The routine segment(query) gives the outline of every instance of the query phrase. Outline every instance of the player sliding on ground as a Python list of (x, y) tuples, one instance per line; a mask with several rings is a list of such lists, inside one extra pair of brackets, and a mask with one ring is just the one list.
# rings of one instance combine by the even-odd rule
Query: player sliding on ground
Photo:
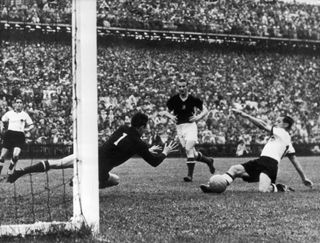
[[(251, 116), (240, 110), (234, 109), (232, 111), (247, 119), (260, 128), (270, 132), (270, 137), (263, 149), (259, 158), (245, 163), (232, 166), (230, 168), (226, 173), (222, 175), (226, 181), (226, 185), (230, 185), (235, 178), (239, 177), (248, 182), (259, 182), (259, 192), (276, 192), (293, 191), (293, 189), (283, 184), (275, 184), (278, 170), (278, 165), (281, 159), (286, 155), (287, 155), (299, 174), (304, 184), (311, 188), (313, 184), (305, 175), (300, 164), (294, 155), (295, 151), (291, 143), (291, 138), (289, 132), (294, 122), (292, 118), (288, 116), (279, 117), (276, 121), (275, 126), (272, 126), (257, 118)], [(206, 193), (214, 192), (211, 188), (209, 184), (200, 186), (201, 190)]]
[[(119, 184), (119, 178), (117, 175), (110, 173), (112, 169), (124, 163), (135, 154), (139, 155), (148, 163), (152, 166), (155, 167), (161, 164), (167, 156), (170, 153), (176, 149), (178, 145), (174, 142), (165, 145), (161, 153), (156, 153), (161, 148), (158, 146), (150, 147), (144, 142), (140, 138), (147, 128), (148, 116), (141, 113), (136, 113), (131, 120), (131, 126), (121, 126), (112, 134), (108, 141), (103, 144), (99, 149), (99, 189), (117, 185)], [(12, 183), (25, 174), (37, 172), (44, 172), (50, 169), (55, 169), (72, 168), (75, 157), (74, 155), (70, 155), (60, 160), (51, 160), (43, 161), (22, 169), (16, 169), (14, 173), (8, 176), (7, 181)]]

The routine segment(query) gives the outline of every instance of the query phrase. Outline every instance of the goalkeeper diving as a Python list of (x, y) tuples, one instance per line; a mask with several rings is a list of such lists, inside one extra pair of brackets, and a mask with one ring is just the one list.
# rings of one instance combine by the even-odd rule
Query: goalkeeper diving
[[(177, 148), (178, 144), (173, 141), (165, 145), (164, 146), (160, 154), (161, 147), (157, 146), (153, 146), (149, 148), (148, 144), (141, 140), (141, 136), (147, 130), (148, 116), (142, 113), (136, 113), (131, 120), (131, 126), (124, 125), (119, 127), (101, 147), (99, 147), (99, 187), (100, 189), (117, 185), (119, 184), (119, 176), (109, 172), (114, 168), (122, 164), (136, 154), (140, 156), (149, 164), (154, 167), (156, 167), (162, 163), (169, 153), (173, 152)], [(13, 183), (22, 176), (30, 173), (45, 172), (51, 169), (58, 169), (73, 168), (73, 163), (76, 158), (73, 154), (58, 160), (48, 160), (42, 161), (30, 166), (21, 169), (17, 169), (7, 178), (7, 182)]]

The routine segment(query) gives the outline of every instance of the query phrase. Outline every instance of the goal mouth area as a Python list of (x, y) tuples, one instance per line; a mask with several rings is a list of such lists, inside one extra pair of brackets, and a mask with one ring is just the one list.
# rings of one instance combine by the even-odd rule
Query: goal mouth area
[(41, 236), (60, 235), (64, 236), (77, 235), (88, 235), (92, 234), (92, 229), (84, 221), (78, 220), (76, 221), (71, 219), (70, 221), (59, 221), (45, 222), (39, 221), (35, 223), (31, 224), (23, 224), (1, 225), (0, 228), (0, 240), (4, 238), (19, 237), (23, 238), (29, 236)]

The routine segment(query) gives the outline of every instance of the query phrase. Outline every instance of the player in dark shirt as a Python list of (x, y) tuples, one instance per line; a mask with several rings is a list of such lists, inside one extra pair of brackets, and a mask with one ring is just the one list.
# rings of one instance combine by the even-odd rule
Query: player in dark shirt
[[(171, 141), (168, 145), (165, 145), (161, 153), (156, 153), (160, 146), (154, 146), (150, 148), (146, 143), (142, 141), (140, 137), (145, 131), (147, 126), (148, 118), (145, 114), (137, 113), (132, 118), (130, 127), (125, 125), (118, 128), (111, 136), (108, 141), (103, 144), (99, 149), (99, 188), (103, 188), (113, 186), (119, 184), (119, 177), (116, 175), (109, 172), (114, 168), (122, 164), (134, 155), (139, 155), (148, 163), (152, 166), (155, 167), (162, 163), (169, 153), (173, 151), (176, 148), (177, 144)], [(50, 169), (55, 169), (72, 168), (75, 157), (74, 155), (70, 155), (60, 160), (52, 160), (42, 161), (31, 166), (21, 169), (17, 169), (13, 174), (8, 177), (7, 181), (11, 183), (15, 182), (20, 177), (26, 174), (36, 172), (44, 172)]]
[[(198, 140), (198, 133), (197, 126), (196, 122), (202, 119), (207, 115), (208, 111), (201, 100), (189, 94), (188, 88), (187, 81), (183, 79), (177, 81), (179, 93), (171, 97), (167, 102), (168, 112), (163, 113), (168, 117), (176, 122), (177, 133), (180, 143), (186, 152), (187, 161), (188, 173), (186, 177), (184, 177), (184, 181), (191, 182), (193, 178), (193, 174), (195, 165), (195, 161), (203, 162), (207, 164), (212, 175), (215, 171), (213, 164), (214, 160), (211, 158), (205, 156), (194, 148)], [(196, 113), (198, 109), (201, 113), (197, 114)]]

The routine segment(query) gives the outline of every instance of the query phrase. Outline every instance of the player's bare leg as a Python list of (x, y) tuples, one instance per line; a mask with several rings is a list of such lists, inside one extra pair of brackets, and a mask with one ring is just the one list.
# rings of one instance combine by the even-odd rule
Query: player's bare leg
[(259, 191), (262, 192), (287, 192), (294, 191), (294, 189), (283, 184), (276, 184), (272, 183), (272, 182), (269, 176), (264, 173), (261, 173), (259, 177)]
[[(233, 182), (235, 178), (240, 177), (247, 177), (249, 176), (245, 170), (245, 168), (240, 164), (236, 165), (231, 166), (227, 172), (223, 174), (223, 177), (226, 179), (228, 187), (232, 182)], [(212, 192), (210, 188), (209, 183), (205, 184), (202, 184), (200, 187), (201, 189), (204, 193), (208, 193)]]
[(50, 169), (60, 169), (69, 168), (73, 168), (73, 165), (74, 161), (76, 158), (74, 154), (73, 154), (71, 155), (70, 155), (58, 160), (50, 160), (49, 163)]
[(259, 180), (259, 186), (258, 190), (261, 192), (273, 192), (274, 190), (274, 186), (272, 185), (270, 177), (264, 173), (260, 173)]

